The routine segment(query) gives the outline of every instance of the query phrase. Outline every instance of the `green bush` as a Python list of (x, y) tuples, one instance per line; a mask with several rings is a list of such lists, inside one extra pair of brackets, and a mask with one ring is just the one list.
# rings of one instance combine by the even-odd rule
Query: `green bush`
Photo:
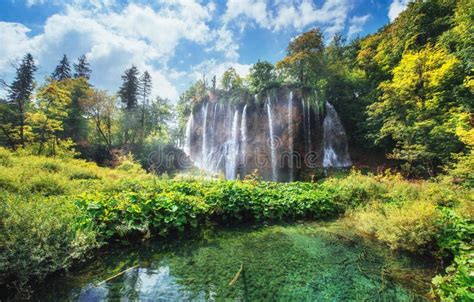
[(83, 258), (85, 253), (92, 248), (96, 247), (95, 234), (92, 224), (83, 218), (78, 208), (72, 204), (60, 199), (49, 199), (36, 197), (32, 199), (22, 198), (16, 195), (2, 194), (0, 198), (0, 215), (2, 222), (0, 226), (1, 249), (0, 260), (0, 283), (22, 290), (23, 294), (30, 281), (41, 281), (48, 274), (59, 270), (68, 268), (75, 260)]
[(450, 256), (454, 257), (453, 263), (446, 268), (445, 274), (436, 276), (433, 280), (436, 294), (445, 301), (470, 301), (474, 300), (474, 294), (471, 289), (474, 283), (474, 276), (472, 273), (474, 270), (474, 252), (473, 248), (474, 228), (473, 221), (464, 218), (456, 214), (454, 210), (447, 208), (441, 209), (442, 215), (438, 222), (440, 231), (437, 235), (437, 240), (440, 255), (445, 257)]
[(41, 194), (45, 196), (56, 196), (64, 194), (67, 190), (66, 185), (62, 183), (60, 178), (55, 178), (51, 176), (39, 176), (31, 179), (28, 185), (29, 191), (33, 193), (37, 193)]
[(54, 161), (46, 161), (40, 165), (42, 169), (48, 172), (52, 172), (53, 173), (61, 171), (61, 165), (58, 163)]
[(69, 173), (69, 179), (73, 180), (77, 179), (81, 179), (85, 180), (90, 179), (100, 179), (100, 178), (95, 172), (87, 170), (83, 169), (85, 170), (73, 170), (73, 171)]
[(4, 148), (0, 147), (0, 166), (9, 167), (13, 166), (12, 165), (12, 158), (11, 152), (10, 152)]
[(357, 210), (350, 214), (351, 224), (361, 232), (372, 236), (385, 243), (393, 249), (407, 250), (413, 252), (421, 252), (426, 251), (430, 244), (434, 242), (436, 234), (438, 230), (436, 223), (438, 215), (436, 208), (432, 203), (420, 201), (412, 201), (401, 205), (392, 203), (384, 204), (378, 202), (374, 202), (367, 206)]

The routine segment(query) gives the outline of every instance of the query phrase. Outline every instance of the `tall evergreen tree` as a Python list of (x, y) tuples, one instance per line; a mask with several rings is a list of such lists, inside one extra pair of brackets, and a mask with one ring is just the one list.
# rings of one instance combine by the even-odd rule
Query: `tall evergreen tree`
[(123, 81), (122, 85), (119, 90), (118, 94), (121, 100), (125, 105), (127, 110), (130, 111), (136, 108), (138, 104), (139, 91), (140, 85), (138, 76), (139, 72), (136, 66), (132, 66), (131, 68), (126, 70), (124, 74), (121, 77)]
[(140, 78), (140, 89), (142, 101), (141, 111), (140, 122), (140, 138), (143, 142), (143, 140), (146, 134), (145, 131), (146, 116), (146, 112), (149, 106), (149, 98), (151, 93), (152, 83), (151, 77), (147, 70), (145, 71)]
[(26, 113), (30, 104), (35, 85), (34, 80), (34, 73), (37, 69), (34, 63), (33, 56), (29, 53), (24, 56), (20, 65), (17, 69), (15, 79), (9, 87), (8, 103), (12, 108), (13, 115), (11, 116), (11, 120), (8, 126), (11, 130), (11, 133), (16, 135), (19, 142), (24, 148), (25, 144), (25, 127)]
[(90, 65), (85, 55), (83, 55), (78, 58), (78, 63), (73, 65), (75, 70), (74, 77), (77, 78), (82, 77), (88, 80), (90, 79), (91, 72)]
[(145, 106), (149, 103), (149, 99), (151, 92), (152, 84), (152, 80), (150, 74), (146, 71), (145, 71), (140, 78), (140, 88), (142, 100), (142, 104)]
[(64, 53), (63, 57), (60, 62), (56, 67), (55, 70), (52, 75), (53, 79), (60, 81), (71, 78), (71, 70), (70, 66), (69, 61), (66, 55)]

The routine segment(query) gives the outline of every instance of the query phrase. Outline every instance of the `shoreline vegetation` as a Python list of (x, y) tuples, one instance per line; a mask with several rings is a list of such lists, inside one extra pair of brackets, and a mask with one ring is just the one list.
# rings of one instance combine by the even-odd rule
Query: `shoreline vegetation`
[(165, 238), (174, 234), (181, 234), (204, 227), (210, 223), (229, 224), (287, 222), (301, 220), (342, 219), (360, 235), (379, 242), (393, 250), (429, 255), (439, 263), (440, 269), (433, 281), (432, 297), (455, 300), (470, 299), (471, 291), (473, 216), (472, 189), (453, 183), (450, 175), (427, 181), (406, 181), (399, 175), (364, 175), (354, 170), (344, 176), (326, 178), (316, 183), (274, 183), (251, 179), (241, 181), (207, 180), (186, 176), (172, 180), (148, 174), (129, 158), (115, 169), (105, 168), (81, 160), (66, 158), (52, 158), (14, 153), (0, 148), (1, 209), (2, 225), (1, 284), (12, 296), (25, 297), (47, 276), (57, 271), (67, 270), (73, 264), (85, 260), (99, 248), (111, 243), (134, 238), (143, 240)]

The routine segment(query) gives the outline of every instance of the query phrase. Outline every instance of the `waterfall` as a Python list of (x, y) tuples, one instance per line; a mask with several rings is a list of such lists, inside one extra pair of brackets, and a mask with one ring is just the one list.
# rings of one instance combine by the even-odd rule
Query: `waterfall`
[(269, 97), (268, 96), (267, 105), (267, 114), (269, 131), (270, 141), (271, 157), (272, 179), (273, 181), (277, 181), (278, 177), (277, 174), (276, 149), (276, 145), (273, 128), (273, 122), (271, 106), (271, 101)]
[[(185, 127), (185, 137), (182, 141), (184, 151), (194, 163), (198, 167), (214, 175), (222, 172), (227, 179), (236, 179), (238, 174), (243, 178), (248, 172), (257, 171), (265, 180), (280, 181), (292, 181), (297, 180), (298, 175), (315, 168), (315, 163), (321, 163), (323, 167), (341, 168), (351, 165), (346, 134), (340, 119), (332, 104), (315, 101), (313, 97), (300, 98), (302, 91), (293, 89), (284, 88), (271, 92), (262, 100), (263, 104), (244, 98), (237, 104), (227, 99), (212, 101), (207, 99), (197, 105), (198, 107), (190, 114)], [(300, 166), (294, 155), (312, 159), (311, 165)], [(306, 156), (311, 152), (310, 157)]]
[(288, 162), (290, 170), (290, 181), (293, 181), (294, 177), (294, 170), (293, 155), (294, 147), (293, 126), (293, 91), (290, 91), (288, 101), (288, 132), (289, 136), (288, 140), (289, 150), (289, 162)]
[(312, 150), (312, 141), (311, 126), (312, 128), (311, 121), (311, 105), (309, 100), (308, 99), (307, 108), (307, 116), (308, 120), (307, 124), (308, 134), (308, 151), (311, 152)]
[(232, 180), (236, 178), (237, 172), (238, 147), (238, 110), (235, 110), (232, 125), (230, 141), (228, 145), (226, 161), (226, 179), (230, 179)]
[(203, 117), (202, 134), (202, 143), (201, 158), (200, 163), (202, 168), (206, 167), (207, 163), (206, 158), (207, 160), (207, 123), (208, 111), (208, 107), (209, 103), (207, 102), (206, 101), (206, 105), (202, 107), (203, 113), (204, 119)]
[(246, 104), (243, 109), (242, 114), (241, 127), (240, 132), (241, 130), (241, 161), (244, 166), (246, 165), (247, 156), (246, 152), (247, 146), (247, 104)]
[(323, 158), (323, 167), (347, 167), (352, 165), (349, 154), (346, 134), (342, 124), (334, 107), (328, 102), (326, 102), (326, 115), (323, 122), (324, 157)]
[(193, 118), (193, 113), (191, 113), (188, 119), (186, 127), (185, 138), (185, 143), (184, 152), (189, 156), (191, 156), (191, 144), (192, 136)]

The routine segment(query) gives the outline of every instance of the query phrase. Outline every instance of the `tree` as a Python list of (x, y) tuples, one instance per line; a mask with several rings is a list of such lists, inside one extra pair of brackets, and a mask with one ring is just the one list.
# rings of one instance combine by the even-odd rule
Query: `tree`
[(6, 136), (10, 138), (12, 145), (16, 144), (17, 142), (24, 147), (26, 141), (25, 137), (26, 119), (26, 114), (28, 111), (30, 106), (31, 100), (35, 85), (34, 80), (34, 74), (37, 69), (34, 63), (33, 56), (29, 53), (24, 56), (20, 65), (16, 71), (16, 76), (12, 84), (8, 88), (8, 110), (11, 113), (10, 118), (6, 117), (2, 124), (2, 130)]
[(450, 160), (452, 152), (459, 152), (463, 146), (454, 134), (457, 130), (453, 121), (454, 114), (463, 110), (458, 101), (452, 94), (453, 89), (462, 84), (462, 74), (459, 60), (442, 49), (429, 46), (418, 52), (408, 52), (404, 54), (400, 63), (393, 71), (393, 79), (382, 83), (379, 87), (383, 93), (379, 101), (371, 105), (368, 109), (370, 120), (375, 124), (379, 124), (380, 128), (375, 138), (379, 141), (388, 137), (395, 142), (395, 147), (389, 156), (405, 162), (404, 166), (408, 172), (415, 173), (420, 170), (431, 174), (441, 164), (446, 164)]
[(10, 104), (4, 99), (0, 99), (0, 145), (9, 146), (13, 150), (15, 150), (17, 141), (15, 135), (15, 129), (13, 125), (13, 121), (12, 117), (15, 117), (14, 107)]
[(322, 59), (324, 48), (322, 32), (318, 29), (313, 29), (298, 36), (292, 41), (290, 43), (287, 49), (287, 56), (282, 60), (277, 63), (276, 68), (282, 70), (290, 79), (294, 80), (303, 85), (312, 87), (317, 79), (318, 75), (321, 75)]
[(56, 155), (56, 151), (63, 129), (63, 121), (67, 116), (68, 114), (66, 109), (70, 102), (70, 93), (56, 81), (52, 81), (39, 89), (37, 96), (37, 109), (30, 115), (31, 123), (35, 132), (35, 141), (38, 145), (37, 154)]
[(61, 86), (69, 92), (71, 101), (66, 109), (68, 114), (64, 121), (64, 130), (63, 134), (64, 138), (71, 138), (76, 145), (83, 146), (87, 144), (88, 129), (87, 120), (85, 116), (84, 99), (86, 99), (91, 88), (85, 77), (79, 77), (61, 82)]
[(149, 106), (149, 99), (151, 92), (152, 86), (152, 82), (150, 74), (146, 71), (145, 71), (140, 78), (140, 86), (142, 101), (141, 111), (140, 124), (141, 127), (140, 132), (140, 140), (143, 141), (145, 134), (145, 128), (146, 112)]
[(173, 115), (172, 107), (169, 100), (158, 96), (155, 100), (151, 105), (148, 112), (149, 116), (148, 121), (146, 125), (146, 132), (148, 135), (150, 134), (162, 132), (168, 130), (167, 126), (171, 119)]
[(53, 71), (52, 78), (55, 80), (60, 81), (71, 78), (71, 70), (70, 66), (69, 61), (66, 55), (64, 53), (63, 57), (59, 63), (56, 67), (54, 73)]
[(91, 72), (90, 65), (85, 55), (83, 55), (78, 58), (78, 63), (76, 64), (74, 64), (74, 71), (75, 69), (74, 77), (77, 78), (83, 77), (84, 78), (88, 80), (90, 79)]
[(274, 70), (274, 66), (270, 62), (266, 61), (262, 61), (258, 60), (250, 69), (249, 79), (250, 89), (255, 93), (260, 93), (265, 90), (271, 87), (276, 81), (276, 76)]
[(93, 89), (88, 91), (87, 97), (84, 101), (86, 110), (85, 112), (87, 116), (92, 122), (96, 131), (97, 137), (99, 141), (105, 144), (107, 151), (110, 152), (113, 144), (113, 130), (117, 115), (116, 98), (112, 96), (108, 95), (106, 91)]
[(139, 72), (136, 66), (132, 66), (131, 68), (126, 70), (124, 74), (121, 77), (123, 81), (122, 85), (119, 90), (118, 94), (121, 100), (125, 105), (127, 110), (130, 111), (136, 108), (138, 104), (139, 88), (140, 85), (138, 76)]
[(237, 90), (243, 87), (243, 80), (237, 73), (235, 69), (236, 68), (231, 67), (225, 71), (222, 77), (221, 84), (222, 87), (226, 92), (233, 91)]

